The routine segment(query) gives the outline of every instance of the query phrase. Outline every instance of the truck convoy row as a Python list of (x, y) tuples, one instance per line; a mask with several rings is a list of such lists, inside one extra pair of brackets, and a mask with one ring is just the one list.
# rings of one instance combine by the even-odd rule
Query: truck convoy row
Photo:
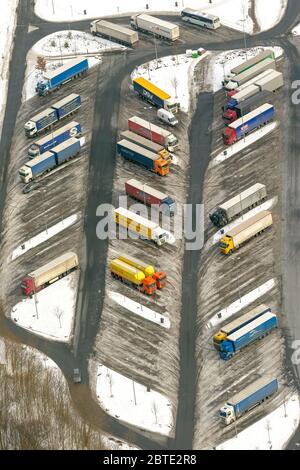
[(229, 82), (240, 74), (252, 68), (261, 62), (262, 62), (267, 59), (274, 59), (275, 61), (275, 56), (273, 50), (271, 49), (266, 49), (253, 57), (253, 58), (247, 60), (243, 62), (237, 66), (231, 69), (230, 73), (226, 76), (223, 82), (224, 87), (228, 82)]
[(282, 73), (272, 69), (268, 69), (262, 73), (258, 75), (235, 90), (235, 93), (227, 93), (227, 97), (229, 98), (228, 105), (230, 108), (238, 104), (256, 94), (263, 91), (275, 92), (278, 89), (283, 86), (284, 82)]
[(267, 70), (273, 69), (274, 71), (276, 68), (276, 64), (275, 59), (268, 58), (245, 71), (239, 74), (235, 77), (229, 82), (225, 85), (225, 89), (230, 92), (236, 89), (240, 86), (247, 82), (261, 73)]
[(75, 121), (72, 121), (64, 126), (40, 139), (35, 142), (29, 147), (28, 154), (29, 158), (31, 159), (42, 154), (56, 146), (72, 137), (79, 137), (81, 134), (81, 124)]

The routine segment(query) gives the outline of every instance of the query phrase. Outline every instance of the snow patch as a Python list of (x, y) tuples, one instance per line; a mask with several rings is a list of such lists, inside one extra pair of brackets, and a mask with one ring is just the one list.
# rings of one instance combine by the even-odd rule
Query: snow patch
[(260, 30), (263, 31), (270, 29), (278, 23), (279, 23), (283, 16), (287, 7), (288, 0), (272, 0), (272, 6), (270, 9), (270, 0), (255, 0), (255, 14)]

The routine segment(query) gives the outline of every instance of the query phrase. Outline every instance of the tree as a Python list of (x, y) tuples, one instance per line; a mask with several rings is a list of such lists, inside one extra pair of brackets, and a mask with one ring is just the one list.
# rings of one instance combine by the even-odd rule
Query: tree
[(178, 98), (177, 91), (179, 80), (178, 82), (178, 77), (175, 75), (174, 75), (171, 80), (171, 83), (175, 91), (175, 95), (176, 99)]
[(155, 417), (155, 424), (158, 424), (157, 416), (158, 412), (158, 408), (157, 404), (153, 399), (152, 405), (151, 407)]
[(60, 328), (62, 328), (61, 321), (61, 317), (63, 316), (64, 312), (58, 305), (54, 310), (54, 314), (57, 318), (59, 322)]
[(70, 46), (69, 42), (67, 41), (65, 41), (64, 46), (65, 49), (68, 49)]
[(35, 67), (36, 69), (44, 72), (46, 69), (46, 61), (44, 57), (40, 56), (37, 57), (37, 62)]

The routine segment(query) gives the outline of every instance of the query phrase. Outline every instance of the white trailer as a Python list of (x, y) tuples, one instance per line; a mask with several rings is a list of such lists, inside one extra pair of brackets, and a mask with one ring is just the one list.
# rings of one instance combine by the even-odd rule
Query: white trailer
[(159, 37), (170, 40), (172, 42), (178, 39), (180, 35), (180, 31), (177, 25), (146, 14), (136, 14), (131, 17), (130, 23), (132, 28), (143, 32), (150, 33), (157, 37)]
[(138, 33), (122, 26), (105, 20), (99, 20), (99, 19), (91, 22), (90, 26), (90, 30), (93, 35), (97, 35), (128, 46), (132, 47), (137, 44), (139, 39), (138, 37)]

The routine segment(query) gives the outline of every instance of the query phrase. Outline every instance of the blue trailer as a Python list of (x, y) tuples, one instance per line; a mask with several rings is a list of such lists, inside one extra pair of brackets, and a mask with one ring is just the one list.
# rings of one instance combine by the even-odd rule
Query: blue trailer
[(256, 340), (262, 338), (268, 334), (274, 329), (278, 327), (278, 320), (276, 314), (268, 311), (243, 327), (239, 329), (233, 333), (227, 336), (227, 338), (219, 344), (219, 348), (220, 356), (223, 360), (228, 360), (245, 347), (249, 345)]
[(77, 154), (80, 152), (80, 146), (81, 148), (80, 140), (79, 140), (75, 138), (71, 138), (65, 142), (62, 143), (55, 147), (51, 150), (55, 156), (57, 165), (59, 165), (72, 158)]
[(165, 160), (159, 155), (135, 144), (124, 139), (117, 143), (117, 151), (120, 155), (129, 160), (139, 164), (143, 166), (149, 170), (154, 172), (162, 176), (168, 175), (169, 171), (169, 160)]
[(81, 124), (75, 121), (71, 121), (71, 122), (53, 132), (42, 138), (37, 141), (31, 145), (28, 151), (29, 158), (31, 159), (39, 155), (40, 155), (72, 137), (77, 137), (81, 135)]
[(89, 67), (87, 58), (83, 57), (80, 57), (75, 60), (69, 62), (53, 71), (49, 72), (45, 72), (43, 76), (43, 80), (39, 81), (36, 86), (36, 91), (39, 96), (45, 96), (51, 92), (57, 89), (67, 82), (71, 80), (80, 76), (87, 71)]
[(275, 109), (273, 105), (266, 103), (261, 106), (243, 117), (228, 125), (228, 127), (224, 130), (223, 135), (223, 140), (226, 145), (231, 145), (239, 140), (252, 131), (267, 123), (273, 119), (275, 114)]
[(48, 130), (56, 123), (62, 119), (74, 113), (80, 108), (81, 104), (81, 99), (80, 95), (72, 93), (61, 100), (55, 103), (48, 108), (33, 117), (24, 125), (25, 133), (27, 137), (33, 137), (42, 133), (44, 133)]
[(222, 421), (227, 425), (231, 424), (248, 411), (271, 397), (275, 393), (278, 391), (278, 380), (275, 378), (260, 378), (246, 388), (242, 391), (238, 393), (229, 400), (227, 402), (219, 411), (219, 415)]

